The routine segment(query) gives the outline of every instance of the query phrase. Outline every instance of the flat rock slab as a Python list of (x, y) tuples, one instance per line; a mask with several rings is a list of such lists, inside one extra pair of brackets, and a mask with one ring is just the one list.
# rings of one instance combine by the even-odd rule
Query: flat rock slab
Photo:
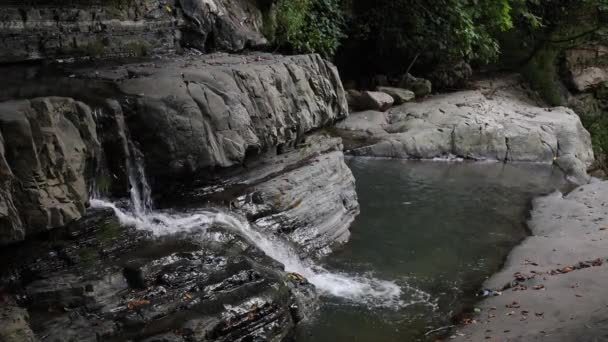
[[(407, 103), (389, 110), (386, 114), (365, 112), (352, 114), (340, 124), (338, 134), (350, 140), (359, 141), (357, 146), (348, 146), (352, 155), (398, 158), (429, 159), (454, 156), (476, 160), (492, 160), (545, 163), (550, 164), (555, 162), (571, 176), (575, 182), (582, 183), (587, 181), (586, 169), (594, 160), (590, 136), (575, 113), (566, 107), (548, 108), (535, 105), (517, 85), (509, 84), (509, 80), (481, 83), (478, 90), (466, 91), (437, 95), (419, 103)], [(378, 118), (384, 115), (385, 119)]]
[(566, 196), (556, 193), (535, 200), (529, 225), (533, 235), (512, 251), (502, 271), (493, 276), (485, 284), (488, 289), (502, 290), (502, 295), (489, 297), (478, 305), (481, 312), (473, 318), (476, 323), (461, 326), (455, 334), (456, 340), (473, 341), (489, 340), (494, 341), (587, 341), (603, 340), (608, 332), (606, 321), (608, 314), (608, 266), (606, 258), (608, 254), (608, 182), (597, 182), (577, 188)]

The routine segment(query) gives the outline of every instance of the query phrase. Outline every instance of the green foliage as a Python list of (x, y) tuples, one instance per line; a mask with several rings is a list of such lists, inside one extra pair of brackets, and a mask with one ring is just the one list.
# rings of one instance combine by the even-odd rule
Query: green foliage
[[(414, 72), (423, 73), (431, 71), (439, 64), (448, 64), (457, 61), (484, 63), (495, 61), (501, 52), (496, 35), (512, 28), (514, 24), (513, 3), (520, 0), (409, 0), (372, 0), (368, 1), (354, 1), (349, 8), (352, 17), (347, 34), (350, 37), (343, 50), (343, 59), (337, 62), (354, 73), (362, 70), (372, 73), (390, 73), (403, 72), (417, 56)], [(348, 56), (366, 56), (368, 60), (351, 61)]]
[(344, 36), (342, 30), (344, 23), (343, 15), (339, 0), (277, 0), (264, 15), (264, 34), (271, 39), (277, 47), (295, 53), (319, 53), (327, 57), (332, 57), (339, 45), (340, 39)]

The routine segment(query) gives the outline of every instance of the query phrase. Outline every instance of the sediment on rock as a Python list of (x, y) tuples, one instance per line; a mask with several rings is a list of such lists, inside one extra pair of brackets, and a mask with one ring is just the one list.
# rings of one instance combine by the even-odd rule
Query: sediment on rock
[(534, 200), (529, 226), (533, 234), (511, 252), (503, 269), (484, 284), (486, 288), (503, 292), (498, 296), (491, 296), (479, 304), (480, 314), (474, 318), (477, 323), (459, 327), (456, 340), (477, 341), (487, 338), (514, 341), (542, 340), (547, 341), (590, 341), (600, 339), (606, 336), (605, 318), (608, 313), (608, 292), (604, 285), (608, 279), (607, 259), (604, 246), (608, 227), (608, 183), (598, 181), (575, 189), (567, 195), (556, 193)]

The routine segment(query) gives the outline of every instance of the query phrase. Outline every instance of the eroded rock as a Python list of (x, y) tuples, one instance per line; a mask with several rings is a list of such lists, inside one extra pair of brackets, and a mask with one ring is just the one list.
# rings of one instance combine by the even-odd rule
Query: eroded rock
[(208, 201), (228, 205), (248, 218), (259, 229), (288, 239), (297, 246), (299, 250), (309, 255), (323, 255), (329, 253), (334, 245), (346, 242), (350, 235), (348, 228), (359, 213), (354, 177), (344, 161), (341, 140), (337, 138), (330, 138), (324, 134), (314, 134), (307, 137), (293, 149), (280, 154), (267, 154), (259, 162), (248, 165), (247, 170), (225, 179), (215, 185), (196, 189), (188, 188), (179, 193), (180, 197), (186, 198), (188, 203), (204, 203)]
[[(315, 289), (302, 278), (291, 277), (282, 270), (282, 265), (272, 260), (243, 239), (219, 227), (212, 227), (207, 232), (186, 234), (156, 238), (147, 232), (121, 226), (111, 211), (95, 210), (78, 222), (54, 231), (45, 241), (30, 241), (17, 248), (2, 249), (3, 264), (0, 270), (0, 287), (13, 292), (19, 298), (20, 312), (30, 316), (31, 325), (37, 337), (63, 341), (71, 340), (86, 341), (112, 340), (185, 341), (198, 340), (231, 341), (254, 339), (278, 341), (286, 337), (292, 330), (296, 322), (309, 316), (316, 303)], [(5, 317), (0, 317), (0, 327), (7, 328)]]
[(4, 200), (0, 207), (2, 219), (2, 244), (22, 240), (26, 235), (64, 225), (83, 216), (88, 198), (88, 180), (92, 173), (92, 169), (101, 152), (91, 109), (82, 103), (67, 98), (40, 98), (32, 100), (12, 101), (0, 103), (0, 129), (2, 133), (3, 145), (0, 161), (2, 184), (0, 191)]
[(248, 48), (258, 48), (268, 43), (261, 33), (262, 14), (254, 2), (243, 0), (232, 1), (222, 0), (130, 0), (100, 1), (96, 0), (54, 1), (39, 2), (34, 6), (24, 6), (23, 2), (10, 0), (0, 4), (0, 62), (11, 62), (38, 59), (88, 57), (146, 56), (173, 53), (184, 48), (195, 48), (204, 52), (220, 51), (235, 52)]
[(127, 121), (132, 136), (139, 144), (145, 156), (148, 174), (157, 182), (190, 177), (210, 172), (217, 168), (227, 168), (241, 165), (248, 157), (264, 153), (271, 149), (293, 145), (307, 132), (330, 124), (348, 114), (344, 92), (336, 68), (316, 55), (309, 55), (285, 57), (266, 54), (245, 56), (216, 54), (199, 58), (187, 58), (150, 66), (123, 66), (133, 74), (131, 78), (118, 81), (117, 85), (123, 93), (132, 98), (132, 106), (122, 109), (131, 113)]

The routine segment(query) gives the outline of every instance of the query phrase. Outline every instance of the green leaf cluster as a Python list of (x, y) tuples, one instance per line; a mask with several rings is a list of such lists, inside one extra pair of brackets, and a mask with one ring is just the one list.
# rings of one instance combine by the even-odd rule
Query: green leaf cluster
[(264, 32), (278, 48), (291, 53), (319, 53), (326, 57), (332, 57), (338, 48), (343, 37), (344, 15), (339, 0), (275, 0), (264, 16)]

